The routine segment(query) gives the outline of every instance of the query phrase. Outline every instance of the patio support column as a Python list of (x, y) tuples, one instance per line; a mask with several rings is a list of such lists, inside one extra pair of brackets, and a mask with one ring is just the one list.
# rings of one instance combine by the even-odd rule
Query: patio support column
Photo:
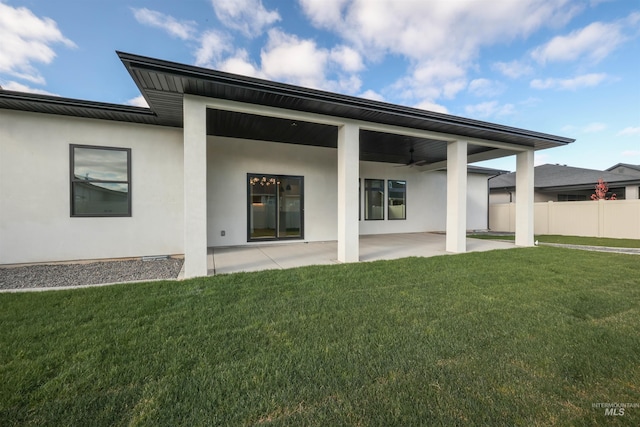
[(207, 159), (206, 105), (200, 101), (186, 95), (183, 100), (184, 120), (183, 130), (184, 146), (184, 251), (185, 255), (184, 266), (184, 278), (207, 276)]
[(527, 150), (516, 154), (516, 200), (515, 207), (516, 211), (515, 238), (515, 244), (518, 246), (534, 246), (534, 150)]
[(466, 226), (467, 176), (467, 141), (450, 141), (447, 146), (447, 200), (446, 223), (446, 252), (461, 253), (466, 252)]
[(356, 124), (346, 123), (338, 129), (338, 156), (337, 160), (338, 172), (338, 229), (338, 262), (359, 262), (359, 223), (358, 214), (359, 202), (358, 198), (359, 160), (359, 128)]

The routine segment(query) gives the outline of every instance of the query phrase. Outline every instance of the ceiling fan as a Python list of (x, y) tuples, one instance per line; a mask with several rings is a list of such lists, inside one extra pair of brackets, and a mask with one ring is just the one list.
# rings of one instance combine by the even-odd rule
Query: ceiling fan
[(403, 165), (399, 165), (396, 167), (404, 167), (409, 166), (407, 167), (419, 166), (425, 163), (425, 161), (423, 160), (414, 160), (414, 149), (412, 146), (409, 151), (410, 155), (410, 158), (408, 162)]

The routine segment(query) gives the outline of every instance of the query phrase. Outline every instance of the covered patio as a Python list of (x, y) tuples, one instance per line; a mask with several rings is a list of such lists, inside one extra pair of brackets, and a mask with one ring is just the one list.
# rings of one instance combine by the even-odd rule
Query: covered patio
[[(443, 209), (444, 227), (416, 223), (402, 231), (447, 231), (437, 251), (459, 253), (475, 249), (467, 246), (468, 163), (515, 155), (517, 172), (517, 202), (515, 242), (516, 246), (533, 246), (533, 172), (535, 151), (569, 144), (572, 139), (470, 119), (243, 76), (119, 52), (120, 57), (161, 125), (183, 128), (184, 238), (185, 278), (203, 276), (212, 270), (225, 272), (225, 245), (242, 246), (251, 242), (257, 243), (253, 249), (245, 249), (241, 261), (258, 269), (278, 262), (268, 255), (250, 231), (246, 239), (227, 237), (242, 235), (239, 208), (248, 201), (230, 198), (241, 191), (228, 191), (215, 200), (212, 193), (220, 183), (241, 181), (231, 176), (238, 171), (260, 174), (277, 161), (246, 166), (249, 161), (266, 157), (263, 147), (270, 143), (287, 144), (291, 149), (280, 149), (283, 156), (298, 147), (310, 147), (294, 159), (313, 164), (318, 147), (331, 150), (334, 158), (323, 170), (318, 181), (331, 177), (332, 185), (316, 192), (331, 195), (332, 212), (321, 215), (301, 203), (298, 211), (307, 229), (317, 225), (316, 234), (310, 237), (298, 226), (300, 240), (318, 242), (335, 239), (336, 250), (320, 258), (325, 262), (353, 262), (397, 256), (419, 255), (430, 246), (428, 241), (420, 240), (411, 251), (389, 238), (390, 229), (365, 231), (361, 217), (362, 181), (361, 171), (366, 163), (407, 166), (425, 174), (446, 170), (446, 180), (441, 191), (447, 195), (431, 202), (430, 209)], [(247, 149), (235, 160), (237, 165), (225, 175), (215, 173), (228, 167), (230, 150), (239, 140), (256, 141), (262, 146)], [(305, 170), (284, 173), (285, 165), (268, 173), (275, 176), (303, 177)], [(300, 243), (277, 250), (294, 255), (296, 249), (309, 243)], [(336, 219), (321, 231), (319, 217)], [(240, 221), (231, 225), (232, 232), (227, 234), (230, 217)], [(251, 212), (246, 212), (247, 229), (251, 229)], [(224, 146), (216, 143), (225, 139), (234, 141)], [(216, 246), (212, 260), (207, 248)], [(378, 238), (363, 237), (368, 234), (381, 234)], [(384, 186), (390, 176), (381, 177)], [(316, 215), (315, 221), (304, 216)], [(226, 249), (227, 253), (243, 249)], [(272, 240), (280, 238), (277, 231)], [(288, 256), (281, 260), (286, 265)]]
[[(208, 275), (257, 271), (273, 269), (283, 269), (314, 265), (321, 265), (340, 264), (337, 258), (338, 246), (336, 240), (326, 242), (319, 242), (253, 245), (249, 246), (217, 247), (208, 249), (207, 265)], [(359, 241), (360, 261), (390, 260), (413, 256), (422, 257), (430, 257), (451, 254), (445, 250), (445, 234), (429, 233), (403, 233), (401, 234), (371, 235), (360, 236)], [(475, 252), (515, 248), (515, 244), (501, 241), (474, 239), (466, 238), (466, 244), (467, 252)]]

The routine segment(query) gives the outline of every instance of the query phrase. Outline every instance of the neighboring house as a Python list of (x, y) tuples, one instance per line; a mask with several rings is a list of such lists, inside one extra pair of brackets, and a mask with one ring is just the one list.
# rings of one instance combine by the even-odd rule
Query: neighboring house
[[(600, 177), (609, 185), (608, 197), (615, 193), (618, 199), (638, 199), (640, 183), (640, 166), (634, 165), (619, 164), (604, 171), (566, 166), (555, 164), (547, 164), (534, 167), (535, 202), (561, 201), (579, 201), (590, 200), (595, 191), (595, 185)], [(515, 194), (516, 172), (497, 176), (489, 180), (490, 192), (490, 203), (494, 204), (515, 202)]]
[(605, 170), (608, 172), (617, 173), (627, 175), (636, 176), (640, 176), (640, 165), (635, 165), (623, 163), (619, 163)]
[(572, 139), (432, 112), (242, 76), (124, 53), (117, 53), (151, 108), (144, 108), (0, 90), (0, 264), (177, 254), (185, 254), (185, 278), (207, 275), (207, 247), (312, 241), (337, 240), (339, 262), (359, 261), (359, 235), (435, 231), (446, 231), (446, 251), (464, 253), (466, 229), (487, 228), (487, 179), (493, 172), (466, 166), (470, 163), (515, 154), (519, 176), (516, 245), (533, 245), (533, 151), (571, 144)]

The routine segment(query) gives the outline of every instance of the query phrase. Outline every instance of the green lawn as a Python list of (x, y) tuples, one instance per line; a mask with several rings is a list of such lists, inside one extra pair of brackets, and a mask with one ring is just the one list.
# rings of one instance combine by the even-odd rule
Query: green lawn
[(627, 408), (623, 416), (606, 416), (594, 403), (640, 403), (640, 260), (638, 256), (578, 251), (549, 247), (539, 247), (457, 255), (227, 275), (187, 281), (121, 285), (75, 290), (0, 295), (0, 425), (318, 425), (443, 426), (466, 425), (551, 426), (578, 425), (640, 425), (640, 408)]
[[(536, 239), (543, 243), (552, 243), (576, 245), (596, 246), (600, 246), (624, 248), (640, 248), (640, 240), (634, 239), (620, 239), (606, 238), (588, 237), (574, 236), (552, 235), (536, 235), (535, 238)], [(479, 234), (470, 234), (468, 237), (483, 239), (502, 240), (514, 240), (514, 235)]]

